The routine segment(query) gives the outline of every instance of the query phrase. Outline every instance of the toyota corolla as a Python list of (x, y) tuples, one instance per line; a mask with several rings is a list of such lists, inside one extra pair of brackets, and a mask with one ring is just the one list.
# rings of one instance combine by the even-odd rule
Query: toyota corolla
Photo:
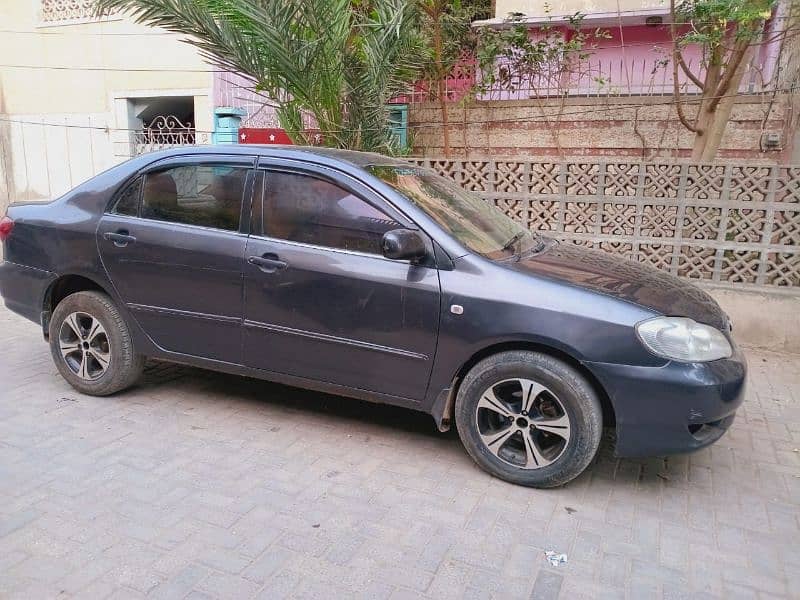
[(597, 453), (603, 427), (615, 427), (618, 456), (656, 455), (693, 450), (715, 442), (731, 424), (745, 392), (746, 364), (732, 337), (728, 318), (707, 293), (662, 271), (532, 233), (484, 201), (429, 170), (375, 154), (292, 147), (214, 146), (177, 149), (141, 156), (102, 173), (50, 203), (12, 204), (0, 224), (5, 259), (0, 266), (0, 291), (8, 308), (39, 324), (60, 374), (79, 392), (99, 396), (117, 393), (135, 384), (147, 357), (253, 377), (428, 412), (443, 432), (454, 423), (468, 453), (484, 470), (507, 481), (535, 487), (558, 486), (581, 474)]

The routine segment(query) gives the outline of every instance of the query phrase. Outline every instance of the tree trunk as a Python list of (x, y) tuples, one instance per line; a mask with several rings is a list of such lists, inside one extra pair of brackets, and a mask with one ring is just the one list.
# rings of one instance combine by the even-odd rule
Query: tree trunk
[[(736, 99), (735, 95), (733, 93), (721, 99), (705, 132), (705, 143), (699, 160), (703, 162), (709, 162), (714, 160), (716, 156)], [(734, 82), (737, 89), (742, 78), (742, 74), (738, 74)]]
[(697, 162), (701, 161), (707, 143), (709, 127), (715, 114), (708, 110), (709, 106), (709, 100), (703, 99), (700, 104), (695, 122), (696, 130), (691, 157), (693, 161)]
[(706, 133), (713, 114), (712, 100), (717, 90), (722, 73), (722, 69), (721, 65), (722, 61), (721, 50), (717, 47), (712, 52), (706, 72), (702, 88), (702, 96), (697, 111), (694, 124), (695, 136), (692, 153), (692, 161), (700, 161), (706, 144), (707, 137)]
[(736, 71), (731, 78), (726, 90), (720, 91), (717, 103), (713, 102), (714, 98), (706, 99), (702, 102), (699, 111), (697, 123), (700, 131), (696, 135), (692, 155), (692, 160), (700, 162), (710, 162), (715, 159), (724, 133), (732, 111), (740, 85), (746, 70), (752, 48), (748, 48), (747, 54), (738, 66)]

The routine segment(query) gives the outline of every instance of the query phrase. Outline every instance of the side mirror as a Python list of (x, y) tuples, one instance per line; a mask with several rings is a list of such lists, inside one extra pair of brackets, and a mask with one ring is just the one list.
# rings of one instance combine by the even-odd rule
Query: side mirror
[(408, 229), (395, 229), (385, 233), (382, 239), (381, 248), (384, 257), (395, 260), (411, 260), (423, 258), (427, 253), (426, 245), (422, 236), (416, 231)]

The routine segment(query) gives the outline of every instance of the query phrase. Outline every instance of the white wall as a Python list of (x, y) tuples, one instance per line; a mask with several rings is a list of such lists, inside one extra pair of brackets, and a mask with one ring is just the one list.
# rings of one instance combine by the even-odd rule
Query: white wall
[(108, 19), (82, 19), (77, 22), (42, 23), (40, 19), (41, 0), (0, 0), (3, 32), (0, 36), (0, 81), (0, 215), (9, 201), (49, 199), (58, 196), (87, 178), (128, 157), (131, 151), (129, 114), (124, 110), (128, 98), (156, 97), (174, 95), (195, 97), (195, 127), (209, 132), (212, 128), (212, 68), (202, 60), (194, 48), (180, 41), (181, 36), (135, 24), (132, 19), (118, 15)]
[(545, 2), (538, 0), (497, 0), (496, 4), (495, 17), (500, 18), (505, 18), (511, 13), (521, 13), (527, 16), (538, 17), (549, 15), (572, 15), (579, 12), (585, 15), (593, 13), (615, 13), (619, 11), (623, 13), (644, 10), (648, 11), (659, 9), (666, 13), (669, 8), (669, 4), (662, 0), (551, 0), (546, 3), (549, 7), (549, 13), (545, 8)]
[(0, 139), (2, 158), (0, 162), (0, 183), (2, 189), (1, 210), (8, 201), (37, 200), (47, 200), (57, 197), (88, 178), (125, 158), (113, 155), (110, 135), (105, 129), (109, 124), (109, 117), (106, 113), (77, 115), (73, 114), (16, 114), (0, 115)]

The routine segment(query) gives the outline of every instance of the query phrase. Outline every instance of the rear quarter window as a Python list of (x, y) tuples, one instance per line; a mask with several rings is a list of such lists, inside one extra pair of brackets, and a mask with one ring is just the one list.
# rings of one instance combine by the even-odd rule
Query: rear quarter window
[(115, 214), (129, 216), (138, 216), (139, 201), (141, 196), (142, 182), (142, 177), (138, 177), (137, 179), (130, 183), (123, 189), (113, 206), (111, 212)]

